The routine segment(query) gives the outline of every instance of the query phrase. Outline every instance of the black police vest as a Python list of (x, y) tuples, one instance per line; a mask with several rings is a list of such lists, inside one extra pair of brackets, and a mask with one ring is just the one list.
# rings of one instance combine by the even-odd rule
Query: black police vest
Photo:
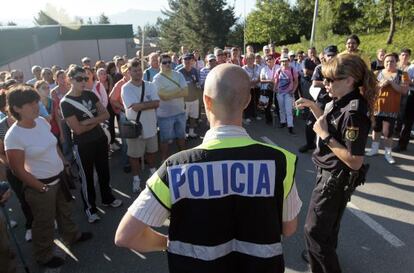
[(296, 160), (296, 156), (281, 148), (257, 142), (247, 137), (210, 141), (190, 150), (181, 152), (167, 159), (159, 171), (148, 180), (147, 185), (159, 202), (171, 212), (169, 231), (168, 256), (170, 273), (248, 273), (269, 273), (284, 272), (284, 262), (281, 241), (283, 200), (289, 193), (293, 183)]

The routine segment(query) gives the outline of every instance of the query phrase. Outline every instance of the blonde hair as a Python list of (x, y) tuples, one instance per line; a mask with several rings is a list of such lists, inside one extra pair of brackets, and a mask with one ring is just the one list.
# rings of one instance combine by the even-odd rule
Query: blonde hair
[(341, 54), (336, 57), (332, 59), (325, 63), (322, 67), (322, 73), (326, 78), (337, 79), (351, 77), (354, 79), (354, 89), (358, 88), (361, 94), (367, 102), (369, 110), (371, 117), (373, 116), (374, 108), (374, 104), (376, 100), (378, 94), (377, 81), (374, 75), (368, 68), (364, 61), (356, 54)]

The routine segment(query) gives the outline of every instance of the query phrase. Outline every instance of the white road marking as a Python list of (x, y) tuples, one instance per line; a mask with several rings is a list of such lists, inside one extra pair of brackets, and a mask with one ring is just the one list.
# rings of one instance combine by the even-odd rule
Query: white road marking
[(146, 259), (146, 257), (140, 253), (132, 249), (130, 249), (132, 252), (138, 256), (143, 259)]
[(112, 188), (113, 191), (126, 198), (131, 199), (131, 196), (115, 188)]
[[(396, 247), (400, 247), (405, 246), (405, 243), (402, 241), (397, 237), (386, 229), (380, 224), (374, 220), (373, 219), (354, 204), (352, 202), (348, 202), (347, 207), (347, 209), (377, 233), (381, 236), (389, 243), (393, 246)], [(272, 145), (276, 145), (274, 142), (267, 137), (262, 135), (261, 139), (267, 143)]]
[(79, 262), (79, 261), (75, 255), (59, 240), (58, 239), (54, 239), (54, 243), (67, 254), (74, 260), (77, 262)]
[(393, 246), (396, 247), (400, 247), (405, 246), (405, 243), (403, 242), (393, 234), (387, 230), (380, 224), (374, 220), (354, 204), (351, 202), (349, 202), (346, 208), (372, 229), (380, 235), (388, 242)]
[(266, 136), (262, 136), (261, 139), (267, 143), (271, 145), (278, 146), (277, 144), (276, 144), (271, 140), (267, 137)]

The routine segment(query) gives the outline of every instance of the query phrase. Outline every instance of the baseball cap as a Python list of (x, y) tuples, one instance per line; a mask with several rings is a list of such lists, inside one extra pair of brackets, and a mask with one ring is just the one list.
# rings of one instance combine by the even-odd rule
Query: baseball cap
[(288, 61), (289, 59), (289, 58), (288, 54), (282, 54), (280, 58), (280, 61)]
[(304, 62), (304, 68), (310, 70), (314, 70), (316, 68), (316, 64), (310, 59), (305, 59)]
[(206, 59), (208, 60), (206, 61), (215, 60), (216, 60), (216, 56), (213, 54), (208, 54)]
[(123, 74), (127, 72), (128, 70), (128, 64), (125, 64), (121, 66), (121, 73)]
[(336, 55), (338, 53), (338, 49), (336, 45), (331, 45), (327, 46), (324, 50), (324, 53), (327, 55)]
[(82, 63), (86, 62), (90, 61), (89, 62), (92, 60), (88, 57), (84, 57), (81, 59)]
[(296, 55), (294, 51), (289, 51), (288, 56), (295, 56)]
[(183, 59), (189, 59), (187, 58), (193, 59), (194, 58), (194, 54), (190, 53), (187, 53), (183, 55)]

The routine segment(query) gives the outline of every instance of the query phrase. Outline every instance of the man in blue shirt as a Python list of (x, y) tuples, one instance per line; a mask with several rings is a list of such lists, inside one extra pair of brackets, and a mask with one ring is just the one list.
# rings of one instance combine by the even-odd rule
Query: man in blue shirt
[(152, 82), (155, 75), (159, 73), (160, 69), (158, 58), (159, 58), (159, 54), (155, 52), (153, 52), (147, 57), (149, 57), (150, 67), (145, 70), (143, 76), (143, 80), (150, 82)]

